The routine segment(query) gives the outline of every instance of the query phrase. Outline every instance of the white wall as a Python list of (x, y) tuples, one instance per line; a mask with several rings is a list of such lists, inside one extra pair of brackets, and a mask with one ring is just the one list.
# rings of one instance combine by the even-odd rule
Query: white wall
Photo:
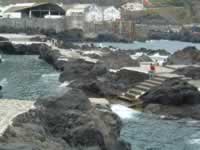
[(104, 10), (104, 21), (115, 21), (121, 18), (121, 14), (119, 10), (112, 6), (113, 7), (109, 7)]
[(134, 3), (127, 3), (122, 6), (123, 9), (131, 11), (139, 11), (144, 9), (144, 5), (141, 3), (136, 2)]
[(22, 16), (23, 15), (19, 12), (13, 12), (11, 13), (3, 13), (2, 16), (3, 14), (3, 18), (21, 18)]
[(103, 21), (103, 9), (95, 5), (91, 6), (90, 6), (85, 14), (85, 18), (86, 22), (99, 22)]

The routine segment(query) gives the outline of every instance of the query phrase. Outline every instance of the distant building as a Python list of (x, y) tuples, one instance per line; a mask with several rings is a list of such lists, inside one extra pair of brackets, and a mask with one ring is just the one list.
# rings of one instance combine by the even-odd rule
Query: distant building
[(144, 6), (143, 2), (129, 2), (121, 6), (121, 8), (127, 11), (139, 11), (144, 10)]
[(70, 5), (65, 5), (61, 6), (65, 9), (66, 13), (66, 16), (84, 16), (87, 9), (93, 5), (94, 4), (74, 4)]
[(105, 21), (114, 21), (122, 19), (121, 18), (121, 14), (120, 10), (119, 10), (113, 6), (111, 6), (104, 9), (104, 13), (103, 16), (104, 14), (103, 19)]
[(3, 10), (3, 17), (6, 18), (58, 18), (64, 16), (65, 16), (65, 10), (63, 8), (56, 4), (50, 3), (23, 3), (21, 4), (10, 5), (8, 6)]
[(96, 5), (91, 5), (93, 6), (88, 7), (85, 13), (85, 21), (88, 22), (102, 22), (103, 20), (103, 8)]

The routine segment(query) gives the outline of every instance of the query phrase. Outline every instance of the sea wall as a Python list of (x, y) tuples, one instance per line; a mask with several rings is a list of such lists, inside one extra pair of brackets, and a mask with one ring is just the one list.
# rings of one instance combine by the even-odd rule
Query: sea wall
[(20, 18), (22, 19), (14, 18), (12, 19), (8, 18), (4, 18), (0, 20), (0, 28), (6, 27), (10, 28), (19, 29), (23, 29), (23, 31), (30, 30), (30, 29), (43, 30), (51, 30), (51, 29), (57, 32), (60, 32), (65, 30), (66, 28), (66, 23), (65, 19), (50, 19), (32, 18)]
[(90, 35), (98, 35), (104, 33), (114, 34), (123, 38), (127, 38), (128, 40), (132, 40), (134, 37), (135, 33), (135, 29), (134, 22), (130, 21), (125, 21), (105, 22), (91, 22), (89, 23), (84, 21), (84, 17), (80, 16), (66, 16), (65, 18), (55, 19), (34, 18), (20, 18), (22, 19), (16, 18), (2, 18), (0, 21), (0, 32), (9, 33), (17, 32), (34, 33), (44, 33), (41, 31), (53, 32), (57, 32), (57, 33), (73, 29), (80, 29), (84, 32), (85, 36)]

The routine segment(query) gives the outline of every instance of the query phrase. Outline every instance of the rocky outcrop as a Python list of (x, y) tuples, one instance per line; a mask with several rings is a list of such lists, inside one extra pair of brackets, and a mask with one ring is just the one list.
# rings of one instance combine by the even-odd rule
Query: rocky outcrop
[(150, 49), (142, 48), (138, 48), (140, 49), (128, 50), (121, 50), (119, 51), (125, 53), (129, 55), (133, 55), (137, 53), (142, 53), (148, 56), (155, 55), (153, 54), (158, 54), (162, 56), (167, 56), (171, 55), (167, 50), (161, 49), (154, 50)]
[(49, 47), (44, 44), (29, 44), (31, 45), (17, 44), (15, 45), (8, 41), (9, 42), (0, 43), (0, 51), (5, 54), (16, 55), (39, 55), (40, 53), (40, 51), (45, 51), (43, 50), (49, 49), (47, 48)]
[(187, 47), (182, 50), (176, 52), (168, 58), (167, 63), (167, 64), (174, 65), (187, 65), (196, 64), (200, 64), (200, 52), (197, 48), (196, 50), (196, 47)]
[(190, 66), (188, 67), (180, 68), (175, 71), (175, 73), (180, 74), (178, 75), (183, 75), (187, 77), (189, 77), (195, 80), (200, 80), (200, 67), (196, 67)]
[(200, 104), (200, 93), (197, 88), (191, 85), (184, 81), (177, 79), (166, 80), (162, 85), (151, 90), (139, 98), (143, 101), (144, 107), (144, 112), (149, 113), (153, 113), (158, 115), (162, 115), (164, 117), (163, 119), (187, 118), (200, 119), (200, 110), (199, 112)]
[(68, 62), (67, 63), (64, 67), (64, 71), (62, 72), (60, 76), (60, 80), (61, 82), (74, 80), (79, 79), (86, 77), (91, 78), (88, 76), (91, 71), (95, 65), (94, 63), (88, 62), (82, 59), (74, 59), (76, 60), (72, 60)]
[(159, 40), (163, 39), (166, 40), (168, 40), (183, 41), (188, 42), (199, 43), (200, 41), (199, 31), (195, 31), (195, 27), (191, 27), (193, 28), (185, 29), (184, 28), (178, 32), (174, 32), (173, 29), (170, 32), (153, 30), (154, 31), (149, 31), (147, 35), (147, 39), (152, 40), (152, 39)]
[(190, 118), (199, 120), (200, 118), (200, 106), (199, 104), (195, 105), (184, 105), (180, 107), (178, 106), (169, 106), (158, 104), (149, 104), (146, 108), (145, 106), (144, 112), (148, 113), (152, 113), (163, 116), (163, 119), (171, 119), (186, 118)]
[(39, 55), (39, 57), (44, 60), (55, 68), (59, 70), (63, 70), (64, 68), (64, 64), (65, 66), (66, 61), (60, 60), (58, 59), (61, 58), (61, 55), (59, 51), (57, 50), (53, 50), (49, 47), (46, 45), (44, 45), (44, 49), (42, 51), (42, 48), (39, 52), (40, 57)]
[(102, 66), (99, 69), (97, 65), (96, 67), (98, 68), (92, 70), (88, 75), (83, 78), (79, 79), (77, 79), (68, 86), (70, 86), (76, 88), (82, 89), (86, 94), (90, 96), (103, 97), (116, 97), (120, 95), (121, 95), (121, 93), (126, 91), (128, 88), (133, 87), (136, 83), (141, 82), (148, 78), (148, 75), (143, 73), (126, 70), (120, 70), (119, 72), (115, 73), (111, 73), (107, 70), (106, 72), (106, 68)]
[(138, 66), (140, 65), (138, 61), (137, 60), (133, 60), (129, 55), (123, 52), (117, 51), (115, 52), (111, 52), (107, 55), (103, 56), (100, 60), (101, 61), (107, 66), (109, 67), (107, 68), (114, 69), (119, 69), (123, 67), (128, 67), (132, 66), (130, 67)]
[(13, 125), (8, 128), (3, 135), (0, 140), (0, 148), (4, 148), (6, 150), (26, 149), (49, 150), (76, 150), (80, 149), (84, 150), (88, 149), (97, 150), (116, 150), (115, 148), (120, 146), (120, 150), (130, 150), (130, 145), (124, 142), (119, 140), (120, 131), (122, 126), (120, 119), (107, 108), (98, 109), (90, 104), (88, 99), (82, 91), (74, 89), (72, 89), (62, 96), (56, 98), (52, 97), (40, 99), (35, 104), (36, 108), (26, 113), (20, 115), (13, 120)]
[(170, 79), (166, 81), (160, 86), (154, 88), (149, 91), (140, 97), (145, 106), (149, 104), (158, 104), (176, 106), (189, 105), (193, 105), (200, 104), (200, 93), (197, 88), (192, 85), (191, 85), (185, 81), (179, 80), (181, 79)]

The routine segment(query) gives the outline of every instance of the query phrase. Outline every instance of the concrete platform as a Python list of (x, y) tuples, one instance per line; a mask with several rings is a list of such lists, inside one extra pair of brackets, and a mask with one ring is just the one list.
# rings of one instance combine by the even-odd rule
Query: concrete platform
[(0, 137), (11, 123), (12, 125), (12, 121), (16, 116), (29, 110), (32, 108), (34, 108), (34, 101), (15, 100), (11, 99), (0, 99)]
[(109, 101), (107, 99), (103, 98), (89, 98), (90, 102), (94, 105), (108, 106), (110, 105)]

